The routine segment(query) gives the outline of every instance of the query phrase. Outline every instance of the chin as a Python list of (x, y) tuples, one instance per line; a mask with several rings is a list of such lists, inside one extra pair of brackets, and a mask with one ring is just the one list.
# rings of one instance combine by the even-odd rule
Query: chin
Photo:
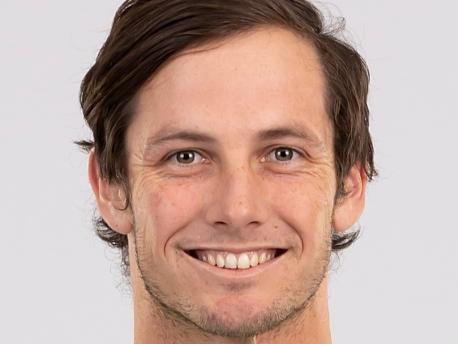
[(232, 309), (226, 309), (225, 311), (217, 310), (202, 310), (200, 314), (199, 325), (205, 332), (219, 336), (228, 337), (247, 338), (264, 332), (276, 326), (278, 321), (274, 313), (265, 310), (263, 311), (257, 311), (252, 309), (247, 311), (247, 309), (239, 310), (244, 307), (241, 304), (242, 307), (237, 306)]
[(262, 302), (258, 298), (257, 300), (240, 297), (227, 297), (217, 302), (210, 307), (201, 307), (198, 318), (193, 321), (196, 325), (207, 333), (224, 337), (241, 338), (247, 338), (255, 336), (273, 329), (294, 314), (303, 309), (304, 305), (296, 306), (289, 305), (285, 302)]

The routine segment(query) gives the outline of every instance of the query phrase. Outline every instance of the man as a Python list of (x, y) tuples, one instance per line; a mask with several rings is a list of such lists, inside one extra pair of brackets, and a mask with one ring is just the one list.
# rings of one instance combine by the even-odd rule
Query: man
[(357, 234), (345, 232), (357, 221), (363, 210), (366, 184), (375, 175), (366, 101), (369, 77), (365, 63), (355, 50), (325, 31), (319, 11), (305, 0), (152, 0), (125, 2), (118, 11), (110, 35), (82, 84), (81, 101), (84, 115), (93, 133), (93, 140), (78, 143), (89, 151), (89, 177), (101, 216), (96, 223), (99, 236), (121, 250), (126, 274), (130, 276), (134, 297), (135, 343), (331, 343), (327, 301), (327, 271), (331, 253), (351, 244)]

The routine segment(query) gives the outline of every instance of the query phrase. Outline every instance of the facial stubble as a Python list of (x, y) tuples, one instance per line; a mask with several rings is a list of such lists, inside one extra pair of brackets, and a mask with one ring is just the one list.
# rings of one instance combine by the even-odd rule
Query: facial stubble
[[(152, 273), (148, 274), (145, 265), (147, 260), (143, 249), (138, 247), (138, 242), (143, 243), (142, 232), (137, 227), (134, 218), (135, 261), (137, 265), (140, 277), (149, 296), (150, 307), (153, 317), (160, 317), (163, 321), (167, 322), (174, 328), (180, 327), (188, 330), (203, 332), (203, 334), (232, 338), (244, 339), (258, 335), (274, 329), (286, 322), (294, 324), (294, 320), (312, 304), (313, 299), (328, 271), (332, 244), (332, 234), (330, 222), (321, 242), (318, 246), (320, 252), (314, 262), (314, 267), (310, 273), (304, 272), (297, 280), (301, 281), (300, 285), (287, 286), (280, 292), (282, 296), (272, 301), (264, 311), (255, 313), (241, 321), (236, 321), (232, 318), (226, 318), (216, 310), (212, 310), (205, 306), (193, 304), (190, 300), (179, 296), (167, 294), (160, 285)], [(240, 314), (247, 314), (247, 308), (241, 307)]]

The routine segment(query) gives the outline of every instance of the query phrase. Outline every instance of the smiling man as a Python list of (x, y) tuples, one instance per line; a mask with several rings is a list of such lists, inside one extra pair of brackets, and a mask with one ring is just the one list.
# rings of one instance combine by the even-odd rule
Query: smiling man
[(118, 11), (110, 34), (94, 65), (83, 80), (81, 98), (84, 115), (93, 133), (93, 140), (78, 143), (89, 151), (89, 177), (101, 217), (96, 222), (99, 237), (122, 250), (125, 271), (130, 277), (133, 288), (136, 344), (163, 343), (331, 343), (327, 298), (327, 273), (331, 252), (351, 245), (357, 234), (345, 231), (356, 223), (363, 210), (366, 184), (375, 175), (366, 101), (369, 77), (365, 63), (356, 51), (325, 30), (319, 13), (314, 6), (304, 0), (200, 0), (126, 1)]

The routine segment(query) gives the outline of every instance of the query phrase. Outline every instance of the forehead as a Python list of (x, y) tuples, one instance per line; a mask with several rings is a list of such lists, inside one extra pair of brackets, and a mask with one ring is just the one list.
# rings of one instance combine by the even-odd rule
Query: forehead
[(325, 111), (324, 96), (325, 83), (319, 58), (313, 46), (305, 39), (287, 30), (275, 27), (263, 27), (215, 42), (182, 52), (166, 64), (138, 93), (136, 108), (136, 117), (130, 130), (147, 131), (151, 134), (171, 126), (176, 127), (180, 125), (190, 128), (212, 130), (215, 134), (232, 129), (253, 133), (258, 129), (302, 123), (310, 130), (315, 130), (317, 135), (324, 137), (329, 130), (329, 125)]

